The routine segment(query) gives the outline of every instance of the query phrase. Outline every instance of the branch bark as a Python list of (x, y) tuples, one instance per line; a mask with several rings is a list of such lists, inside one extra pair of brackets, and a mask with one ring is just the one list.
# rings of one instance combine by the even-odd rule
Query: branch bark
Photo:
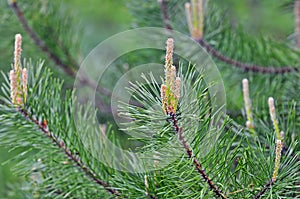
[(56, 137), (49, 131), (48, 127), (41, 123), (36, 119), (31, 116), (26, 110), (22, 109), (18, 109), (19, 112), (29, 121), (33, 123), (38, 126), (38, 127), (44, 135), (48, 137), (57, 147), (61, 149), (68, 158), (68, 159), (74, 163), (79, 170), (83, 171), (86, 176), (102, 187), (108, 192), (116, 196), (120, 196), (120, 192), (110, 187), (107, 183), (100, 179), (98, 177), (88, 166), (81, 161), (79, 157), (73, 154), (70, 149), (67, 148), (64, 142), (65, 141), (60, 140)]
[(166, 0), (158, 0), (158, 2), (160, 6), (162, 18), (165, 25), (165, 28), (169, 31), (170, 31), (174, 28), (172, 28), (169, 14), (168, 9), (168, 4)]
[[(204, 48), (206, 49), (208, 53), (212, 55), (212, 56), (225, 63), (238, 68), (245, 71), (250, 71), (255, 73), (272, 74), (282, 74), (295, 72), (299, 72), (299, 68), (294, 66), (284, 66), (278, 67), (266, 66), (262, 66), (251, 64), (245, 63), (235, 60), (232, 59), (223, 55), (204, 41), (205, 40), (198, 40), (197, 42)], [(163, 21), (165, 25), (165, 28), (170, 31), (173, 30), (172, 26), (171, 26), (167, 2), (166, 0), (158, 0), (159, 4), (160, 2), (160, 7)], [(296, 5), (297, 4), (297, 16), (296, 13), (296, 6), (295, 4), (295, 13), (297, 22), (296, 25), (298, 38), (299, 46), (300, 48), (300, 0), (296, 0), (295, 3)]]
[(273, 185), (273, 183), (271, 180), (265, 184), (263, 188), (254, 198), (254, 199), (258, 199), (262, 197), (265, 192)]
[(15, 13), (18, 18), (24, 29), (30, 36), (36, 45), (57, 65), (67, 74), (70, 76), (75, 76), (75, 72), (57, 56), (51, 51), (39, 37), (31, 28), (28, 23), (23, 13), (20, 9), (16, 1), (15, 1), (10, 4)]
[[(72, 69), (57, 56), (45, 45), (45, 43), (29, 25), (24, 15), (24, 14), (19, 7), (16, 1), (12, 1), (10, 5), (15, 13), (17, 17), (24, 29), (29, 35), (34, 42), (49, 58), (51, 60), (59, 67), (69, 76), (75, 78), (76, 74), (76, 71)], [(96, 82), (88, 78), (87, 75), (82, 73), (79, 79), (79, 81), (82, 85), (86, 85), (92, 89), (97, 91), (105, 96), (110, 97), (112, 96), (112, 92), (108, 89), (104, 87), (100, 87)], [(111, 112), (111, 108), (107, 106), (105, 106), (105, 102), (100, 98), (102, 97), (98, 97), (97, 100), (99, 104), (101, 104), (100, 108), (104, 108), (101, 112)], [(74, 62), (76, 61), (72, 58), (70, 58), (70, 59), (74, 65), (75, 68), (79, 68), (79, 64)], [(130, 103), (137, 106), (141, 106), (141, 104), (134, 101)], [(62, 49), (65, 53), (66, 53), (66, 49)]]
[(242, 70), (247, 71), (251, 71), (256, 73), (273, 74), (281, 74), (294, 72), (298, 72), (300, 68), (296, 67), (292, 67), (288, 66), (284, 67), (275, 67), (267, 66), (269, 67), (255, 65), (253, 64), (248, 64), (235, 60), (234, 60), (223, 55), (216, 50), (208, 44), (203, 40), (198, 40), (197, 42), (204, 48), (208, 51), (207, 52), (216, 58), (223, 62), (232, 66), (234, 66), (241, 69)]
[(188, 158), (193, 160), (193, 163), (196, 168), (197, 171), (201, 176), (206, 183), (207, 181), (207, 183), (210, 188), (218, 197), (223, 199), (227, 199), (227, 197), (223, 194), (221, 190), (220, 191), (212, 180), (208, 175), (205, 170), (202, 166), (198, 159), (194, 156), (192, 150), (185, 139), (184, 136), (182, 127), (179, 127), (177, 118), (176, 114), (171, 114), (171, 122), (174, 128), (175, 133), (177, 134), (180, 141), (188, 156)]

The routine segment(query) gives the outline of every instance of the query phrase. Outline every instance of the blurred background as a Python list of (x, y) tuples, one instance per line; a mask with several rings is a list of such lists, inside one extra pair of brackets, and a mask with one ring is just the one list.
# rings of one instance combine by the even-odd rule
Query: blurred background
[[(73, 19), (78, 22), (78, 26), (84, 27), (83, 36), (79, 38), (80, 48), (82, 59), (100, 42), (116, 33), (126, 30), (135, 26), (133, 19), (126, 5), (126, 0), (75, 0), (71, 1), (61, 0), (61, 5), (67, 10), (74, 14)], [(284, 40), (294, 33), (294, 21), (293, 14), (289, 8), (282, 5), (282, 1), (276, 0), (266, 0), (262, 1), (256, 0), (223, 0), (217, 2), (221, 9), (227, 10), (230, 21), (234, 27), (238, 27), (242, 24), (250, 34), (257, 35), (263, 34), (280, 40)], [(11, 9), (7, 4), (7, 1), (4, 0), (0, 2), (0, 31), (0, 70), (7, 73), (13, 60), (13, 49), (14, 35), (20, 31), (24, 36), (24, 57), (32, 57), (35, 61), (40, 58), (45, 59), (44, 55), (40, 54), (38, 49), (32, 42), (30, 38), (26, 34), (20, 25), (12, 25), (17, 21), (15, 16)], [(15, 176), (11, 170), (13, 164), (3, 164), (13, 156), (13, 153), (8, 153), (9, 149), (0, 148), (0, 198), (18, 198), (19, 193), (15, 193), (14, 188), (15, 183), (22, 184), (22, 179)], [(58, 71), (58, 77), (64, 78)], [(153, 4), (157, 3), (157, 0), (153, 0)], [(9, 20), (15, 22), (10, 25)]]

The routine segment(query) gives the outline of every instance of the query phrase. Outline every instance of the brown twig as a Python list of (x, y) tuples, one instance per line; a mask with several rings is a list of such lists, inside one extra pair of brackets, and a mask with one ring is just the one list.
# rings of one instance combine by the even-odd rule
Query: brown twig
[[(204, 48), (208, 51), (207, 52), (221, 61), (232, 66), (234, 66), (241, 69), (241, 70), (255, 72), (255, 73), (274, 74), (281, 74), (294, 72), (298, 72), (300, 68), (293, 66), (281, 66), (283, 67), (262, 66), (251, 64), (244, 63), (236, 60), (234, 60), (223, 55), (204, 41), (205, 40), (198, 40), (197, 42)], [(172, 30), (172, 26), (171, 26), (169, 14), (166, 0), (157, 0), (160, 4), (161, 14), (162, 12), (162, 18), (165, 25), (165, 28), (170, 31)], [(300, 33), (300, 0), (296, 0), (295, 4), (296, 3), (299, 2), (299, 35)], [(300, 38), (299, 40), (299, 46), (300, 44)]]
[[(47, 54), (50, 59), (58, 66), (68, 75), (74, 78), (76, 74), (74, 70), (73, 70), (66, 64), (48, 48), (45, 44), (39, 37), (36, 33), (29, 25), (23, 13), (20, 9), (17, 3), (18, 2), (13, 1), (10, 5), (16, 14), (25, 31), (28, 33), (34, 42), (43, 52)], [(79, 78), (80, 83), (87, 85), (93, 89), (94, 89), (107, 96), (111, 96), (112, 92), (105, 88), (100, 87), (94, 82), (88, 79), (85, 74), (81, 74), (83, 75)], [(74, 62), (76, 68), (79, 68), (78, 64)]]
[(241, 69), (245, 71), (250, 71), (258, 73), (273, 74), (281, 74), (294, 72), (298, 72), (299, 70), (299, 68), (295, 67), (291, 67), (287, 66), (283, 67), (276, 67), (267, 66), (269, 67), (255, 65), (253, 64), (248, 64), (240, 62), (241, 61), (234, 60), (225, 56), (220, 53), (215, 49), (208, 44), (203, 40), (198, 40), (197, 42), (204, 48), (208, 51), (207, 52), (221, 61), (225, 62), (225, 63), (236, 67)]
[(271, 180), (269, 181), (265, 184), (263, 188), (254, 198), (254, 199), (258, 199), (261, 198), (262, 195), (272, 186), (274, 182)]
[(31, 28), (27, 22), (22, 11), (20, 9), (16, 1), (12, 1), (10, 5), (16, 14), (20, 22), (25, 30), (30, 36), (34, 42), (43, 52), (47, 54), (48, 57), (57, 65), (61, 67), (64, 72), (70, 76), (75, 76), (75, 72), (66, 64), (57, 56), (51, 51), (39, 37)]
[[(18, 19), (22, 25), (24, 29), (29, 35), (37, 46), (58, 66), (69, 76), (74, 78), (76, 75), (75, 71), (72, 69), (50, 50), (40, 38), (37, 34), (29, 25), (23, 13), (19, 7), (16, 1), (12, 1), (10, 4), (16, 15)], [(109, 89), (102, 87), (98, 86), (96, 82), (88, 78), (86, 74), (82, 72), (81, 71), (81, 76), (79, 77), (79, 81), (82, 85), (86, 85), (91, 88), (108, 97), (112, 97), (112, 93)], [(104, 107), (106, 112), (107, 111), (111, 110), (110, 108), (105, 106), (103, 100), (99, 98), (97, 99), (98, 103), (102, 104), (101, 107)], [(78, 64), (75, 62), (73, 58), (71, 58), (71, 61), (75, 68), (79, 68)], [(137, 102), (133, 101), (130, 103), (137, 106), (141, 106), (141, 104)], [(61, 49), (66, 53), (66, 49), (65, 48)], [(61, 45), (58, 46), (62, 47)]]
[(172, 124), (174, 128), (175, 133), (178, 135), (179, 139), (189, 158), (193, 160), (193, 164), (195, 165), (196, 169), (201, 176), (204, 180), (206, 182), (207, 182), (211, 190), (219, 197), (223, 199), (227, 199), (227, 197), (223, 194), (221, 190), (219, 190), (212, 180), (208, 175), (205, 170), (202, 166), (198, 159), (194, 156), (192, 150), (185, 139), (183, 133), (183, 128), (179, 127), (177, 118), (176, 114), (170, 114), (171, 118), (170, 119)]
[(96, 173), (95, 173), (85, 164), (81, 161), (79, 157), (73, 154), (66, 146), (64, 142), (65, 141), (60, 140), (51, 133), (46, 125), (40, 122), (35, 118), (30, 115), (26, 110), (22, 109), (18, 109), (18, 110), (27, 120), (36, 124), (43, 133), (45, 135), (58, 147), (62, 150), (69, 159), (71, 161), (75, 163), (76, 167), (80, 170), (82, 170), (86, 176), (102, 187), (108, 192), (116, 196), (119, 196), (120, 194), (116, 189), (110, 188), (108, 184), (97, 177)]
[(163, 21), (165, 25), (165, 28), (169, 31), (170, 31), (174, 28), (172, 28), (169, 14), (168, 9), (168, 4), (166, 0), (158, 0), (158, 2), (160, 6), (162, 17)]

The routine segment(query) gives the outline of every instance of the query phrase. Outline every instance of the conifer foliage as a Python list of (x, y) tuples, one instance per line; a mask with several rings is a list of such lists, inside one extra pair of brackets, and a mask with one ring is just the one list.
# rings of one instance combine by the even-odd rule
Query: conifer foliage
[[(75, 96), (75, 90), (65, 90), (63, 81), (56, 77), (42, 62), (21, 61), (22, 43), (22, 34), (15, 34), (14, 65), (8, 76), (8, 71), (3, 72), (3, 78), (0, 111), (0, 145), (19, 153), (13, 160), (15, 173), (26, 178), (26, 185), (14, 189), (24, 192), (23, 197), (30, 198), (202, 198), (300, 198), (300, 162), (299, 131), (300, 127), (299, 90), (299, 50), (295, 47), (263, 37), (254, 38), (248, 35), (242, 30), (234, 30), (223, 16), (223, 10), (217, 7), (212, 1), (196, 0), (187, 1), (149, 0), (142, 1), (130, 0), (128, 6), (138, 26), (156, 26), (165, 27), (167, 36), (173, 30), (178, 30), (190, 35), (216, 62), (223, 78), (227, 95), (227, 113), (220, 116), (212, 112), (215, 96), (209, 96), (210, 83), (204, 81), (203, 71), (197, 71), (195, 65), (179, 59), (174, 53), (177, 43), (172, 37), (168, 38), (165, 44), (167, 50), (159, 56), (165, 57), (163, 83), (158, 83), (151, 73), (143, 75), (146, 85), (140, 82), (132, 82), (127, 90), (132, 91), (132, 102), (120, 105), (120, 116), (132, 119), (124, 123), (124, 129), (118, 129), (109, 120), (101, 124), (97, 123), (99, 115), (90, 105), (81, 106)], [(9, 1), (16, 18), (33, 42), (47, 57), (46, 61), (60, 68), (62, 73), (74, 79), (79, 65), (74, 57), (72, 42), (60, 40), (65, 18), (54, 14), (51, 10), (40, 10), (40, 18), (27, 18), (31, 13), (23, 13), (23, 7), (27, 8), (25, 2)], [(134, 140), (140, 146), (136, 148), (142, 154), (150, 154), (157, 151), (154, 156), (144, 158), (152, 161), (155, 169), (132, 173), (118, 170), (102, 162), (90, 151), (86, 147), (82, 137), (89, 138), (96, 135), (97, 154), (107, 149), (105, 138), (121, 149), (123, 140), (115, 135), (126, 130), (145, 136)], [(82, 84), (101, 93), (101, 97), (96, 96), (103, 106), (112, 95), (111, 88), (101, 87), (83, 75), (80, 80)], [(110, 157), (119, 157), (120, 165), (124, 162), (136, 163), (134, 157), (121, 156), (114, 149), (110, 149)], [(54, 32), (56, 39), (50, 38), (40, 30), (54, 27), (58, 25), (58, 30)], [(51, 0), (46, 7), (53, 10), (61, 4)], [(47, 21), (41, 29), (35, 29), (40, 20)], [(208, 149), (209, 141), (213, 138), (218, 140)], [(137, 61), (146, 57), (141, 56), (132, 60)], [(158, 56), (156, 52), (148, 57)]]

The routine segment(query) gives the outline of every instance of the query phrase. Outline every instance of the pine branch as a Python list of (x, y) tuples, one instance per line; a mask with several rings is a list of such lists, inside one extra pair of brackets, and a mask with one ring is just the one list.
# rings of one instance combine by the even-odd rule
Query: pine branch
[(73, 154), (66, 146), (64, 142), (65, 141), (60, 140), (51, 133), (48, 128), (46, 124), (43, 124), (29, 114), (26, 110), (18, 108), (18, 112), (22, 114), (27, 120), (36, 124), (43, 133), (45, 135), (50, 139), (51, 139), (54, 144), (62, 150), (69, 159), (70, 160), (75, 163), (76, 167), (78, 167), (78, 169), (83, 171), (86, 176), (102, 187), (108, 192), (116, 196), (118, 196), (121, 194), (116, 190), (114, 189), (109, 187), (107, 183), (98, 178), (96, 174), (86, 165), (80, 160), (80, 158)]
[(254, 199), (258, 199), (262, 197), (262, 195), (275, 183), (271, 180), (269, 181), (265, 184), (263, 188), (254, 198)]
[(236, 67), (242, 69), (240, 70), (255, 72), (255, 73), (274, 74), (281, 74), (294, 72), (298, 72), (300, 70), (296, 67), (292, 67), (288, 66), (275, 68), (276, 67), (268, 66), (269, 67), (263, 66), (253, 65), (240, 62), (241, 61), (234, 60), (223, 55), (204, 41), (205, 40), (198, 40), (197, 42), (204, 48), (208, 51), (207, 52), (221, 61), (225, 62), (225, 63)]
[(70, 76), (75, 76), (75, 72), (57, 56), (51, 51), (39, 37), (35, 31), (30, 27), (25, 17), (24, 18), (24, 14), (20, 9), (16, 1), (12, 1), (10, 5), (24, 29), (30, 36), (36, 45), (45, 53), (46, 53), (49, 58), (57, 65), (61, 68), (62, 68), (64, 72)]
[(198, 172), (204, 180), (206, 182), (207, 182), (211, 190), (219, 197), (223, 199), (224, 199), (228, 198), (223, 194), (221, 190), (220, 191), (212, 180), (208, 175), (205, 170), (202, 166), (198, 159), (193, 155), (192, 150), (189, 146), (187, 142), (184, 137), (183, 132), (183, 128), (178, 126), (178, 121), (175, 113), (170, 115), (171, 116), (170, 120), (174, 128), (175, 133), (178, 135), (179, 139), (189, 158), (193, 160), (193, 164), (194, 164)]
[[(69, 76), (75, 78), (76, 74), (76, 72), (67, 65), (46, 46), (45, 43), (29, 25), (25, 17), (24, 18), (24, 14), (19, 7), (16, 1), (12, 1), (10, 5), (16, 14), (17, 17), (24, 29), (30, 36), (36, 45), (58, 66)], [(81, 84), (86, 85), (92, 89), (95, 90), (108, 97), (112, 97), (112, 92), (108, 89), (104, 87), (98, 86), (96, 82), (88, 78), (87, 75), (82, 72), (80, 77), (79, 80)], [(104, 107), (100, 110), (103, 112), (111, 113), (112, 111), (110, 107), (109, 106), (105, 106), (105, 102), (101, 99), (100, 98), (96, 100), (99, 106), (100, 107)], [(62, 47), (63, 52), (68, 56), (75, 67), (75, 68), (79, 68), (78, 62), (77, 64), (73, 58), (69, 56), (66, 49), (62, 45), (60, 41), (58, 46)], [(130, 103), (137, 106), (141, 106), (140, 104), (134, 101)]]
[[(45, 43), (29, 25), (25, 17), (24, 18), (24, 14), (19, 7), (16, 1), (12, 1), (10, 5), (16, 14), (17, 17), (24, 29), (30, 36), (36, 45), (58, 66), (69, 76), (74, 78), (76, 75), (75, 71), (73, 70), (66, 64), (48, 48), (45, 44)], [(87, 78), (85, 74), (83, 74), (79, 80), (81, 83), (86, 85), (95, 90), (96, 90), (106, 96), (111, 97), (112, 93), (111, 91), (105, 88), (97, 86), (96, 82), (92, 81), (91, 80)], [(77, 63), (73, 63), (75, 64), (75, 68), (79, 68), (79, 66)], [(106, 108), (107, 111), (111, 110), (108, 108)], [(102, 107), (104, 107), (103, 103), (102, 102)]]
[[(240, 69), (248, 72), (249, 71), (256, 73), (271, 74), (283, 74), (287, 73), (298, 72), (300, 68), (293, 66), (284, 66), (278, 67), (266, 66), (262, 66), (251, 64), (244, 63), (230, 58), (223, 55), (215, 49), (212, 47), (202, 39), (203, 40), (197, 40), (197, 41), (201, 46), (207, 50), (207, 52), (219, 60), (223, 62), (232, 66), (234, 66)], [(168, 11), (168, 6), (166, 1), (164, 0), (159, 0), (162, 18), (164, 23), (167, 30), (171, 30), (173, 29), (170, 22), (170, 19)]]
[(165, 28), (169, 31), (170, 31), (174, 28), (172, 28), (170, 19), (168, 9), (168, 2), (165, 0), (158, 0), (158, 2), (160, 6), (162, 18), (165, 25)]

